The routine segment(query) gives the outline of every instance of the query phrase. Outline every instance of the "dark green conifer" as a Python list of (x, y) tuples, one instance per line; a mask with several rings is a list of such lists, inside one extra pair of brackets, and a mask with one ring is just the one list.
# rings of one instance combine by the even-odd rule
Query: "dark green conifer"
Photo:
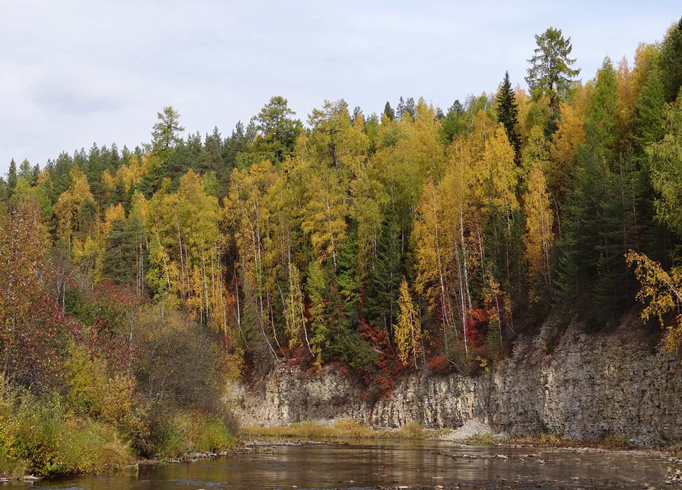
[(17, 167), (16, 163), (14, 159), (12, 159), (9, 168), (7, 176), (7, 185), (11, 192), (16, 186), (18, 178)]
[(636, 103), (636, 110), (634, 138), (638, 150), (642, 153), (648, 144), (661, 140), (664, 133), (664, 104), (665, 100), (664, 89), (658, 70), (654, 68), (647, 75), (645, 84)]
[(520, 137), (516, 132), (515, 128), (518, 123), (518, 105), (515, 100), (515, 96), (510, 81), (508, 72), (505, 72), (505, 76), (497, 96), (497, 115), (498, 121), (504, 125), (507, 136), (510, 143), (514, 149), (515, 153), (515, 160), (517, 164), (520, 163)]
[(665, 101), (669, 103), (675, 101), (682, 85), (682, 17), (679, 22), (671, 27), (662, 43), (660, 56), (657, 61), (661, 71), (661, 80), (663, 84), (665, 97)]
[(387, 101), (384, 108), (383, 115), (385, 115), (392, 122), (395, 118), (395, 113), (389, 102)]
[(378, 327), (383, 328), (388, 332), (392, 331), (392, 327), (397, 313), (397, 302), (401, 277), (401, 240), (397, 217), (394, 209), (391, 205), (382, 225), (381, 233), (377, 242), (377, 252), (370, 274), (366, 300), (366, 318)]

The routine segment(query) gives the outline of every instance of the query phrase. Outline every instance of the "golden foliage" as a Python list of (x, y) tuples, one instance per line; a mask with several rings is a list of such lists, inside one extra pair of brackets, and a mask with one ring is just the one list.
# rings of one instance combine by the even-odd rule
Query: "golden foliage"
[(401, 282), (398, 301), (399, 313), (397, 319), (397, 323), (394, 327), (394, 333), (396, 346), (398, 357), (405, 367), (412, 362), (414, 367), (418, 367), (418, 361), (423, 355), (423, 349), (421, 319), (409, 292), (407, 281), (404, 277)]
[(554, 218), (544, 175), (540, 167), (536, 165), (529, 174), (528, 189), (525, 199), (526, 225), (526, 233), (524, 237), (524, 241), (526, 248), (525, 256), (528, 266), (528, 278), (531, 290), (530, 294), (531, 302), (539, 301), (538, 281), (542, 282), (545, 288), (549, 288), (551, 284), (550, 271), (550, 252), (553, 242), (553, 235), (552, 230)]
[[(670, 352), (677, 352), (682, 344), (682, 314), (679, 314), (680, 305), (682, 298), (682, 269), (674, 268), (667, 272), (662, 268), (660, 264), (650, 259), (646, 255), (630, 250), (625, 257), (629, 266), (635, 266), (635, 274), (641, 285), (641, 289), (637, 294), (637, 299), (646, 305), (641, 315), (643, 320), (647, 320), (653, 317), (657, 318), (662, 327), (666, 327), (668, 331), (665, 341), (665, 349)], [(673, 310), (678, 312), (673, 325), (666, 325), (666, 318)]]

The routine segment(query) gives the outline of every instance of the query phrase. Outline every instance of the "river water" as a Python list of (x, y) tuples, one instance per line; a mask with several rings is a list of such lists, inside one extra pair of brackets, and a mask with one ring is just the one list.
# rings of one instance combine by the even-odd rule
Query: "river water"
[[(192, 463), (142, 467), (136, 472), (104, 477), (94, 476), (52, 481), (41, 481), (31, 484), (42, 489), (122, 490), (126, 489), (149, 490), (291, 489), (313, 489), (418, 486), (468, 488), (494, 488), (607, 489), (623, 489), (664, 488), (667, 466), (664, 461), (642, 452), (606, 452), (532, 449), (503, 446), (476, 446), (434, 441), (404, 442), (371, 441), (337, 445), (266, 446), (256, 448), (253, 452), (209, 460), (200, 460)], [(11, 483), (3, 488), (21, 487), (26, 490), (28, 483)]]

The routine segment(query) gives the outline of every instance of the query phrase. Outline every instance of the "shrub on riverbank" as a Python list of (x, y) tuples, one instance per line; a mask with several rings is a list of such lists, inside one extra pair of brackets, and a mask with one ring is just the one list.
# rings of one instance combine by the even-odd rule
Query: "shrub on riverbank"
[[(220, 338), (179, 311), (165, 312), (165, 324), (152, 309), (144, 309), (136, 315), (110, 314), (106, 322), (98, 320), (91, 327), (72, 319), (58, 357), (54, 362), (56, 375), (39, 385), (23, 385), (13, 378), (0, 378), (0, 477), (17, 477), (28, 472), (43, 476), (89, 473), (101, 473), (118, 470), (130, 463), (134, 457), (153, 458), (178, 458), (195, 452), (214, 452), (227, 449), (235, 444), (234, 425), (222, 399), (224, 385), (232, 372)], [(129, 318), (130, 324), (123, 324), (121, 318)], [(126, 326), (136, 331), (133, 338)], [(81, 299), (82, 310), (89, 304)]]
[(79, 418), (65, 410), (58, 397), (42, 401), (29, 392), (12, 390), (3, 383), (0, 407), (0, 474), (9, 477), (19, 476), (27, 471), (44, 476), (59, 474), (98, 473), (121, 468), (129, 463), (131, 456), (129, 448), (119, 437), (116, 430), (112, 426), (86, 418)]
[[(136, 451), (135, 440), (123, 440), (118, 428), (112, 424), (85, 416), (79, 416), (56, 396), (49, 399), (40, 399), (27, 391), (11, 389), (4, 383), (0, 395), (0, 477), (16, 478), (28, 473), (43, 476), (90, 473), (100, 474), (120, 470), (131, 462)], [(155, 431), (149, 439), (146, 456), (164, 458), (178, 458), (195, 452), (216, 452), (230, 448), (236, 444), (236, 439), (231, 433), (226, 419), (196, 410), (177, 409), (163, 412), (168, 417), (160, 427), (153, 427), (151, 418), (141, 420), (141, 431)]]
[(235, 445), (237, 441), (230, 431), (225, 421), (216, 416), (194, 411), (178, 411), (165, 420), (157, 430), (158, 441), (156, 447), (156, 456), (171, 458), (178, 458), (191, 453), (202, 452), (215, 452), (229, 448)]

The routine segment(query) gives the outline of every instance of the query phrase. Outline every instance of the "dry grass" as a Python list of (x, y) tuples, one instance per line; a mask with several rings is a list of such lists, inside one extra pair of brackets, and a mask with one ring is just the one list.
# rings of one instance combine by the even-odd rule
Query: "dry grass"
[(348, 418), (337, 421), (333, 426), (325, 426), (313, 421), (307, 421), (291, 424), (287, 427), (243, 427), (243, 434), (248, 437), (259, 437), (280, 438), (304, 440), (309, 439), (318, 440), (342, 438), (363, 439), (425, 439), (437, 437), (442, 433), (438, 431), (427, 431), (421, 425), (410, 421), (397, 430), (384, 429), (380, 430), (375, 430), (364, 424)]

